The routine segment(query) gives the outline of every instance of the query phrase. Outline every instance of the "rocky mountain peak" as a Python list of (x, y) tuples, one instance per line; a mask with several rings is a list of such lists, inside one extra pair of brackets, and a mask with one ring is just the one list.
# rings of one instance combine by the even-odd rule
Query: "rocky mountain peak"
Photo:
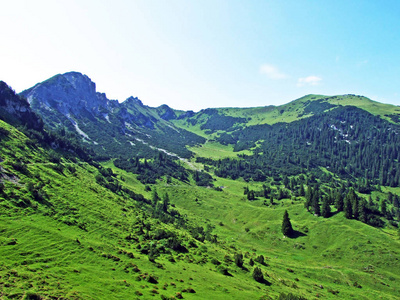
[(107, 110), (114, 106), (116, 101), (110, 101), (104, 93), (98, 93), (96, 90), (96, 84), (87, 76), (78, 72), (70, 72), (63, 74), (59, 74), (45, 81), (40, 83), (29, 89), (22, 92), (21, 94), (27, 98), (29, 103), (30, 103), (36, 107), (40, 107), (43, 109), (55, 109), (66, 115), (78, 115), (82, 110), (86, 110), (95, 115), (98, 115), (102, 111)]
[(137, 105), (135, 104), (142, 106), (144, 106), (141, 100), (137, 97), (135, 97), (131, 96), (127, 98), (123, 103), (126, 105)]

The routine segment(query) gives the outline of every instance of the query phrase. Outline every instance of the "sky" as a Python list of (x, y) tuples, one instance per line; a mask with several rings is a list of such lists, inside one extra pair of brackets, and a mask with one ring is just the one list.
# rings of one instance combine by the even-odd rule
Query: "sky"
[(0, 13), (2, 36), (0, 40), (0, 77), (18, 93), (55, 75), (71, 71), (77, 71), (87, 75), (96, 83), (97, 91), (105, 93), (109, 99), (123, 101), (130, 96), (139, 97), (145, 105), (154, 107), (164, 104), (176, 109), (197, 111), (208, 107), (251, 107), (284, 104), (308, 94), (336, 95), (341, 94), (358, 94), (381, 102), (400, 105), (400, 1), (348, 0), (323, 1), (301, 0), (270, 1), (264, 0), (70, 0), (2, 1)]

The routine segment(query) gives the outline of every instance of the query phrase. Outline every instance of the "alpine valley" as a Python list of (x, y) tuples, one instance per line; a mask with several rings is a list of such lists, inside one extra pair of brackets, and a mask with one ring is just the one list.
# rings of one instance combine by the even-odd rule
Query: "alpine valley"
[(284, 105), (249, 108), (209, 108), (197, 112), (176, 110), (166, 105), (151, 108), (132, 96), (122, 102), (108, 99), (105, 94), (97, 92), (95, 84), (89, 77), (76, 71), (52, 77), (17, 95), (6, 82), (0, 81), (0, 299), (358, 299), (398, 299), (400, 292), (400, 107), (381, 103), (356, 95), (308, 95)]

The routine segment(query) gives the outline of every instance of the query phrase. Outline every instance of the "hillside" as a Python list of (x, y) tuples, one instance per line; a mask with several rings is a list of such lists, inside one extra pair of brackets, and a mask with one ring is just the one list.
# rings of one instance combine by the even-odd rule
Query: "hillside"
[[(245, 185), (231, 180), (220, 180), (226, 187), (223, 192), (213, 192), (203, 188), (196, 188), (177, 182), (169, 186), (159, 186), (157, 190), (160, 195), (168, 192), (171, 202), (195, 224), (202, 226), (210, 224), (218, 238), (217, 243), (191, 238), (188, 229), (180, 229), (173, 225), (165, 225), (149, 217), (152, 208), (142, 205), (123, 192), (116, 193), (98, 184), (94, 176), (102, 171), (92, 166), (63, 159), (57, 164), (50, 162), (45, 149), (31, 149), (26, 145), (29, 140), (21, 133), (1, 121), (1, 128), (9, 133), (6, 141), (2, 139), (2, 161), (3, 186), (1, 200), (2, 229), (1, 236), (1, 261), (2, 295), (5, 299), (25, 296), (46, 298), (62, 297), (74, 299), (95, 298), (99, 295), (109, 298), (133, 297), (146, 298), (156, 295), (175, 296), (179, 293), (186, 299), (238, 299), (260, 297), (273, 298), (284, 292), (311, 297), (370, 299), (379, 295), (390, 298), (398, 292), (398, 259), (398, 241), (392, 238), (390, 231), (383, 231), (346, 219), (341, 214), (329, 219), (318, 219), (306, 213), (301, 202), (293, 204), (288, 200), (279, 201), (278, 206), (264, 207), (260, 201), (248, 202), (242, 200), (241, 191)], [(289, 210), (295, 229), (301, 233), (297, 239), (283, 239), (280, 231), (281, 216), (285, 209)], [(122, 186), (151, 196), (132, 175), (117, 171), (120, 175), (112, 175)], [(252, 281), (250, 259), (255, 260), (258, 255), (264, 255), (265, 265), (255, 262), (264, 272), (267, 284)], [(175, 233), (184, 249), (168, 250), (168, 242)], [(19, 170), (12, 162), (14, 157), (26, 157), (26, 169)], [(244, 253), (244, 265), (241, 269), (234, 264), (234, 253)], [(153, 264), (148, 258), (152, 251), (158, 255)], [(223, 275), (226, 267), (231, 276)]]
[[(321, 299), (396, 299), (400, 291), (399, 179), (398, 125), (383, 118), (381, 113), (396, 114), (396, 108), (382, 105), (379, 115), (355, 105), (339, 105), (314, 95), (304, 97), (280, 108), (279, 112), (286, 117), (285, 122), (275, 122), (276, 107), (240, 109), (209, 109), (196, 113), (175, 111), (166, 106), (155, 108), (145, 106), (139, 99), (131, 98), (120, 104), (98, 94), (90, 80), (79, 74), (73, 73), (55, 77), (25, 92), (33, 110), (43, 117), (44, 128), (22, 123), (18, 110), (10, 111), (7, 107), (23, 107), (40, 123), (27, 102), (5, 85), (0, 92), (0, 258), (0, 296), (5, 299), (91, 299)], [(132, 142), (144, 133), (150, 135), (148, 148), (125, 147), (122, 141)], [(286, 210), (294, 230), (285, 236), (282, 232), (282, 221)], [(185, 160), (164, 152), (173, 149), (189, 155)], [(172, 137), (168, 128), (177, 133)], [(114, 141), (120, 141), (117, 151)], [(170, 141), (163, 148), (163, 140)]]

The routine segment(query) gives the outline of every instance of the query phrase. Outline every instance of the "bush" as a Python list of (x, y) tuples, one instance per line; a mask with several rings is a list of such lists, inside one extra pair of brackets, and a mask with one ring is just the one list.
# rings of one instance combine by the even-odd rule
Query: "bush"
[(258, 282), (263, 282), (264, 280), (263, 274), (261, 269), (259, 267), (255, 267), (252, 275), (254, 280)]
[(227, 267), (220, 265), (219, 267), (218, 265), (218, 269), (217, 267), (219, 273), (221, 273), (223, 275), (227, 276), (231, 276), (230, 272), (229, 274), (229, 269)]
[(235, 263), (238, 267), (242, 268), (243, 266), (243, 254), (235, 253), (234, 258)]
[(6, 129), (2, 127), (0, 127), (0, 136), (7, 137), (9, 135), (9, 131)]
[(250, 266), (254, 266), (254, 262), (252, 258), (250, 258), (249, 263)]
[(255, 260), (257, 262), (263, 265), (265, 264), (264, 256), (262, 255), (260, 255), (256, 257)]
[(12, 164), (13, 169), (20, 172), (24, 174), (27, 174), (28, 172), (27, 166), (25, 165), (26, 164), (20, 161), (17, 161), (13, 163)]

